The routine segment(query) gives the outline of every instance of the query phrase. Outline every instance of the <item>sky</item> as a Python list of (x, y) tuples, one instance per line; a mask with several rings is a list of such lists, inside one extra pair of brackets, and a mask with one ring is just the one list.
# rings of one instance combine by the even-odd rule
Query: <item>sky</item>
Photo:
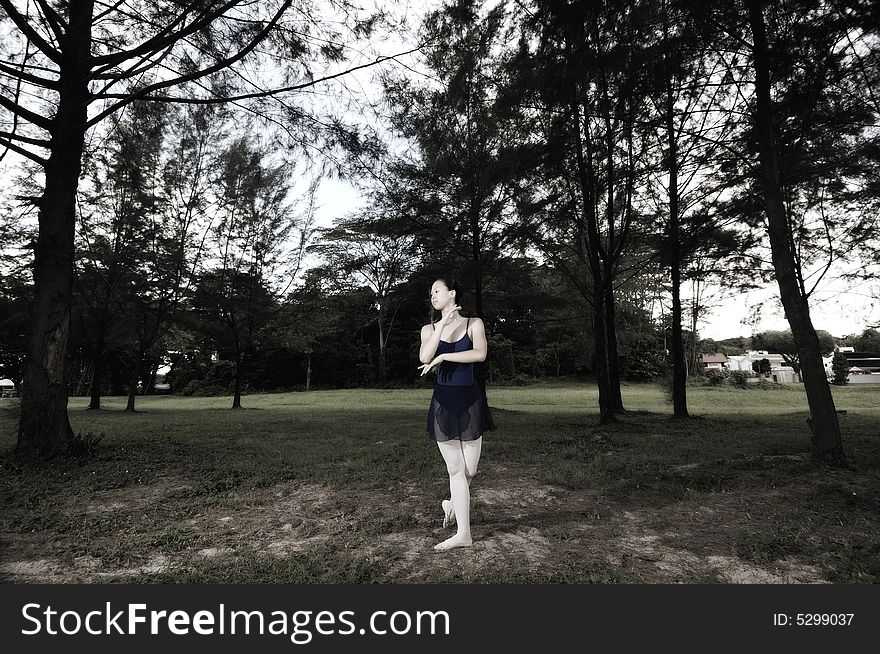
[[(770, 330), (789, 330), (779, 299), (778, 287), (774, 283), (760, 290), (742, 294), (730, 293), (714, 310), (710, 311), (700, 326), (700, 336), (720, 340)], [(880, 328), (880, 284), (859, 286), (859, 290), (847, 290), (841, 282), (822, 292), (818, 292), (811, 298), (810, 307), (814, 327), (818, 330), (824, 330), (837, 337), (857, 334), (869, 327)], [(760, 308), (760, 319), (753, 326), (748, 321), (756, 306)]]

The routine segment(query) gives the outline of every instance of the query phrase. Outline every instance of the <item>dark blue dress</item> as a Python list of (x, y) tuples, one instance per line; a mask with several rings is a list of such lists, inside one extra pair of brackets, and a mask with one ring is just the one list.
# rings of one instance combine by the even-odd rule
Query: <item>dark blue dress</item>
[[(475, 382), (473, 363), (464, 363), (445, 361), (440, 364), (427, 418), (427, 432), (430, 439), (442, 442), (454, 439), (465, 441), (479, 439), (484, 431), (493, 430), (495, 426), (485, 397)], [(461, 352), (473, 349), (473, 344), (466, 330), (465, 335), (455, 342), (440, 341), (435, 356), (445, 353)]]

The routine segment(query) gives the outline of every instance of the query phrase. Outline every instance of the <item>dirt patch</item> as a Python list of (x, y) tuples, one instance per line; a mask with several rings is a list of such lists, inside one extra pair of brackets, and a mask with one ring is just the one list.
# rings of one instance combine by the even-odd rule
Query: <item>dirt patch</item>
[(71, 497), (61, 508), (61, 512), (69, 515), (92, 514), (121, 510), (134, 511), (146, 508), (173, 494), (186, 491), (192, 488), (192, 482), (186, 478), (173, 476), (160, 476), (154, 482), (147, 484), (138, 484), (110, 490), (96, 491), (85, 497)]
[[(338, 493), (326, 486), (305, 484), (284, 484), (272, 488), (249, 491), (233, 499), (233, 507), (207, 507), (177, 526), (165, 525), (173, 537), (178, 532), (187, 538), (178, 542), (166, 535), (167, 547), (149, 554), (143, 563), (133, 566), (114, 566), (93, 555), (78, 556), (71, 561), (54, 558), (22, 559), (23, 552), (44, 549), (44, 544), (33, 534), (4, 534), (5, 546), (0, 565), (0, 577), (12, 582), (51, 583), (56, 582), (98, 582), (110, 577), (126, 577), (169, 572), (179, 565), (231, 554), (243, 547), (275, 558), (307, 550), (328, 540), (351, 524), (340, 504)], [(77, 503), (74, 498), (63, 508), (66, 513), (76, 517), (108, 512), (141, 516), (146, 514), (162, 500), (166, 512), (173, 515), (193, 501), (184, 491), (193, 487), (182, 478), (164, 477), (154, 483), (100, 492), (90, 495), (88, 504)], [(120, 541), (124, 536), (106, 533), (107, 540)], [(92, 542), (86, 546), (101, 548), (101, 543)]]
[(69, 572), (62, 569), (57, 561), (43, 559), (26, 561), (12, 561), (0, 564), (0, 572), (8, 582), (28, 582), (51, 583), (69, 580)]
[(711, 565), (717, 567), (724, 581), (731, 583), (758, 584), (805, 583), (829, 583), (821, 577), (821, 571), (815, 567), (793, 561), (780, 561), (770, 570), (765, 569), (733, 557), (723, 556), (709, 556), (706, 561)]
[(143, 574), (164, 572), (170, 569), (171, 562), (168, 557), (161, 555), (153, 555), (146, 563), (135, 567), (103, 570), (101, 560), (89, 556), (79, 557), (71, 565), (59, 560), (42, 559), (33, 561), (14, 561), (0, 564), (0, 572), (7, 581), (15, 583), (47, 583), (98, 582), (110, 577), (131, 577)]
[(210, 547), (208, 548), (204, 548), (196, 552), (197, 556), (205, 558), (212, 558), (217, 556), (221, 556), (225, 555), (230, 554), (234, 551), (232, 548), (224, 547)]
[(139, 566), (128, 568), (124, 568), (108, 571), (100, 571), (96, 573), (99, 578), (118, 577), (127, 577), (136, 576), (142, 574), (155, 574), (169, 571), (172, 567), (172, 560), (167, 556), (159, 554), (150, 557), (147, 562)]
[(551, 554), (554, 548), (551, 542), (536, 528), (525, 528), (514, 532), (497, 533), (474, 544), (474, 566), (478, 566), (490, 563), (497, 563), (511, 557), (523, 559), (531, 566), (537, 566), (545, 562)]
[(555, 500), (554, 494), (557, 490), (555, 486), (548, 486), (530, 485), (520, 482), (513, 487), (493, 488), (477, 487), (472, 494), (472, 500), (492, 506), (520, 507), (526, 508), (538, 505), (544, 505)]
[[(785, 527), (786, 507), (807, 505), (799, 498), (815, 491), (817, 480), (812, 476), (796, 477), (784, 487), (768, 487), (760, 469), (731, 472), (753, 480), (741, 492), (707, 491), (685, 494), (648, 507), (603, 489), (572, 490), (542, 483), (530, 469), (511, 465), (493, 467), (474, 481), (472, 512), (473, 548), (436, 552), (432, 547), (454, 532), (441, 527), (443, 511), (422, 485), (395, 484), (381, 493), (291, 482), (231, 492), (220, 497), (191, 496), (187, 479), (164, 477), (151, 484), (92, 494), (84, 505), (71, 500), (65, 510), (86, 520), (95, 513), (112, 512), (121, 518), (148, 516), (162, 532), (136, 535), (143, 545), (131, 555), (104, 558), (100, 547), (70, 559), (52, 556), (52, 536), (39, 533), (3, 534), (10, 546), (1, 554), (0, 575), (12, 582), (99, 582), (111, 578), (196, 570), (218, 557), (245, 556), (274, 562), (314, 551), (337, 562), (358, 559), (376, 567), (385, 582), (476, 581), (497, 577), (533, 581), (565, 579), (657, 583), (825, 583), (830, 575), (824, 559), (794, 549), (780, 530), (779, 543), (767, 537), (768, 529)], [(134, 528), (130, 519), (120, 519), (100, 545), (124, 544)], [(849, 486), (840, 481), (839, 502), (855, 502)], [(685, 475), (702, 464), (686, 464), (673, 469)]]

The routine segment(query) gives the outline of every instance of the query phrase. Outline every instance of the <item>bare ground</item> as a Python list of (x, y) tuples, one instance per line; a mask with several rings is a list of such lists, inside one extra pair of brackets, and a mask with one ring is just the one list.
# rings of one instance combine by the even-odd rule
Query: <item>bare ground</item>
[[(0, 534), (0, 577), (9, 582), (100, 582), (110, 580), (173, 580), (183, 573), (193, 574), (214, 560), (233, 566), (240, 557), (284, 560), (313, 553), (319, 560), (331, 552), (376, 568), (381, 581), (400, 583), (440, 581), (474, 582), (503, 580), (522, 581), (685, 583), (828, 583), (841, 567), (829, 549), (836, 526), (827, 511), (813, 513), (792, 507), (805, 506), (821, 484), (854, 495), (879, 485), (875, 475), (845, 471), (802, 472), (782, 488), (768, 487), (758, 472), (741, 471), (737, 491), (683, 491), (682, 496), (658, 502), (654, 495), (613, 482), (606, 489), (572, 490), (542, 483), (528, 469), (499, 465), (480, 471), (472, 490), (473, 548), (437, 553), (431, 547), (451, 533), (441, 527), (443, 514), (433, 492), (403, 484), (378, 491), (350, 491), (319, 484), (287, 482), (265, 488), (232, 491), (221, 501), (193, 501), (193, 480), (163, 475), (147, 483), (65, 499), (58, 510), (73, 525), (96, 518), (106, 522), (106, 532), (91, 530), (88, 543), (79, 542), (78, 530), (48, 535), (40, 532)], [(689, 464), (672, 471), (686, 476), (700, 471), (702, 464)], [(766, 540), (777, 523), (786, 526), (777, 543)], [(778, 465), (803, 466), (802, 460), (776, 461)], [(872, 529), (872, 525), (849, 524), (848, 529)], [(802, 520), (803, 530), (791, 531)]]

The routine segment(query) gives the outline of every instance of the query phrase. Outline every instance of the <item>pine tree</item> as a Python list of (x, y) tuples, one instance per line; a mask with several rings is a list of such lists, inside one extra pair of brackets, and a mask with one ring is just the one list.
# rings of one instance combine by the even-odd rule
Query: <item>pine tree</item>
[(848, 379), (850, 367), (846, 356), (841, 351), (835, 351), (832, 361), (832, 371), (833, 375), (831, 383), (837, 385), (845, 385), (849, 383), (849, 379)]

